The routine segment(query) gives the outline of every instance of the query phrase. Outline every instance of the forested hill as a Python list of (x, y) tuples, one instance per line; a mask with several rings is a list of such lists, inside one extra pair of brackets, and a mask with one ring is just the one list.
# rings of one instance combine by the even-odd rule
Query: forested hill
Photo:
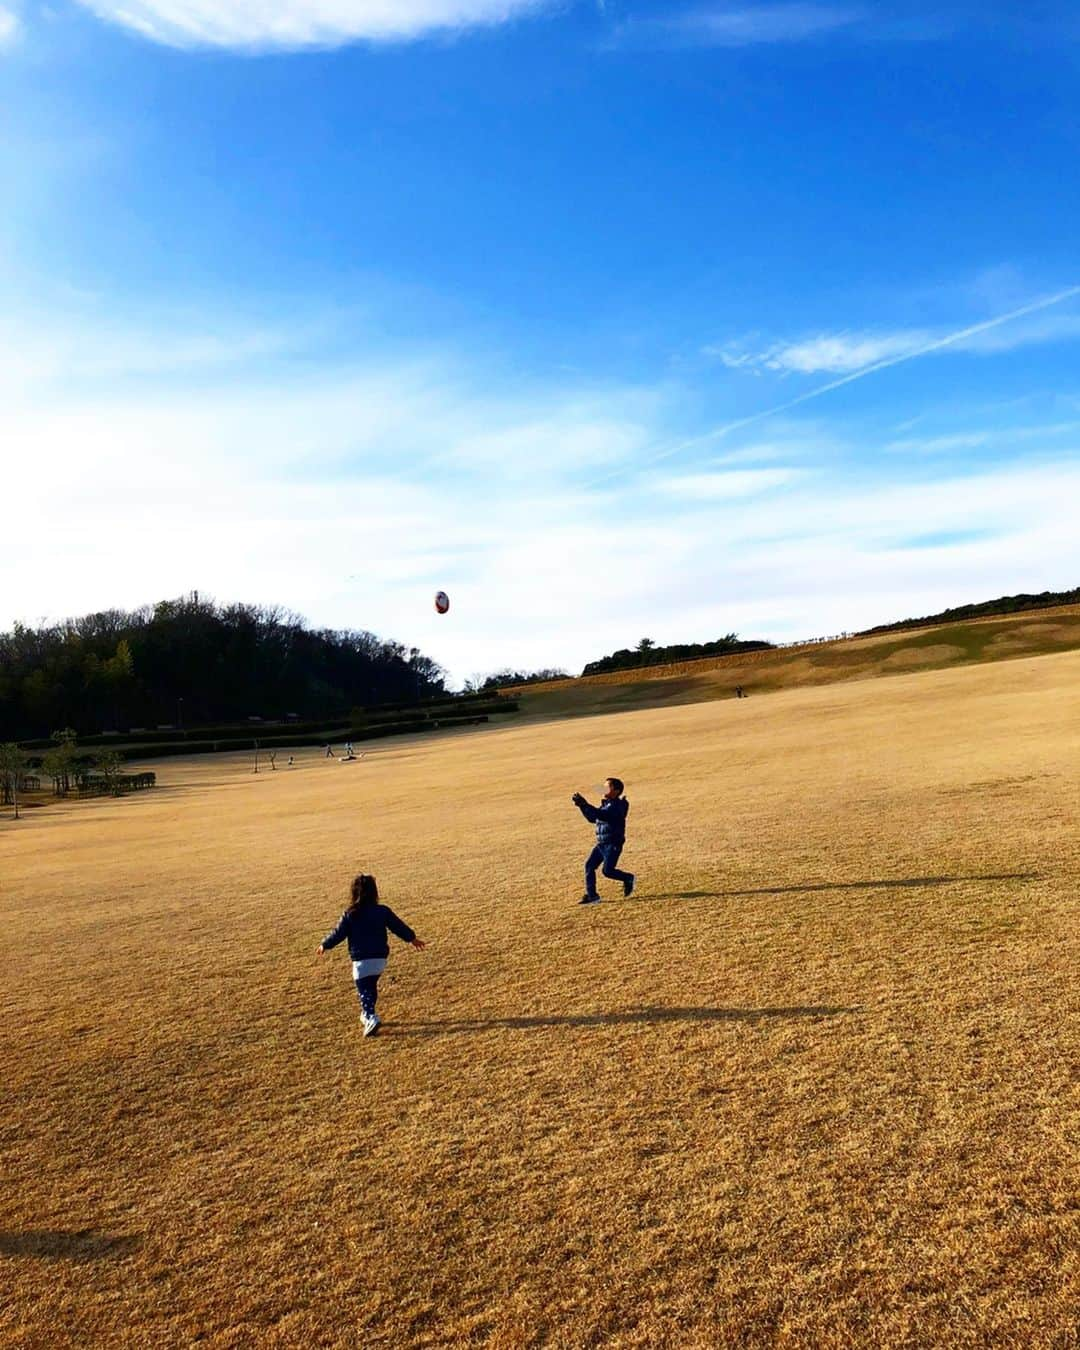
[(658, 646), (650, 639), (642, 639), (635, 649), (622, 649), (586, 665), (581, 673), (586, 676), (708, 657), (741, 653), (770, 649), (774, 645), (766, 641), (742, 641), (732, 632), (724, 637), (704, 643)]
[(0, 637), (0, 741), (45, 736), (64, 726), (83, 734), (165, 724), (190, 726), (238, 722), (250, 717), (318, 719), (346, 712), (352, 707), (411, 701), (443, 692), (443, 670), (422, 653), (364, 631), (310, 630), (301, 619), (277, 608), (238, 604), (220, 606), (195, 594), (129, 612), (110, 610), (36, 629), (19, 625)]
[(874, 627), (851, 636), (867, 636), (916, 628), (935, 626), (964, 620), (1005, 615), (1032, 610), (1040, 610), (1080, 604), (1080, 588), (1064, 592), (1023, 593), (949, 609), (933, 615), (903, 620)]

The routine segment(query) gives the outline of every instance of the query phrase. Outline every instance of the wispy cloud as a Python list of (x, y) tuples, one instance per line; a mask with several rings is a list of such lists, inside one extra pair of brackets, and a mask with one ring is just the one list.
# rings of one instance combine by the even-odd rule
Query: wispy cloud
[(864, 43), (885, 42), (904, 43), (941, 41), (955, 35), (958, 30), (971, 24), (971, 16), (962, 10), (910, 13), (881, 4), (830, 3), (826, 0), (790, 0), (786, 3), (729, 3), (689, 5), (661, 15), (630, 18), (619, 25), (616, 34), (618, 41), (676, 48), (743, 48), (803, 43), (834, 36)]
[[(896, 366), (952, 348), (1012, 323), (1044, 312), (1080, 297), (1080, 285), (1075, 285), (1003, 313), (934, 338), (921, 345), (875, 361), (773, 405), (717, 425), (705, 432), (660, 446), (642, 460), (638, 467), (645, 467), (704, 448), (753, 426), (804, 406), (837, 390)], [(594, 487), (606, 481), (613, 475), (607, 474), (593, 480)]]
[(913, 352), (931, 340), (933, 335), (925, 331), (908, 330), (899, 332), (854, 334), (845, 332), (820, 335), (790, 343), (778, 343), (758, 351), (744, 350), (733, 344), (722, 348), (704, 348), (704, 354), (713, 356), (730, 369), (765, 370), (784, 373), (813, 374), (818, 373), (845, 374), (891, 358)]
[(805, 477), (805, 470), (783, 467), (772, 469), (717, 471), (684, 475), (672, 478), (658, 478), (655, 483), (655, 490), (673, 498), (702, 502), (730, 501), (749, 498), (792, 484)]
[(14, 42), (20, 30), (19, 18), (10, 10), (0, 7), (0, 49)]
[(735, 7), (727, 6), (706, 7), (634, 24), (631, 31), (665, 37), (672, 43), (700, 46), (737, 47), (805, 41), (857, 23), (862, 17), (862, 11), (851, 7), (804, 2)]
[(1080, 435), (1080, 421), (1070, 421), (1029, 425), (998, 425), (985, 429), (920, 437), (912, 436), (890, 441), (883, 446), (884, 451), (897, 454), (929, 456), (956, 456), (986, 449), (1010, 451), (1033, 442), (1040, 442), (1044, 448), (1050, 448), (1065, 438), (1075, 441)]
[[(990, 321), (974, 325), (959, 333), (925, 329), (859, 332), (843, 331), (822, 333), (792, 341), (774, 343), (763, 347), (748, 341), (703, 346), (702, 354), (734, 370), (806, 375), (821, 374), (845, 375), (922, 354), (955, 351), (992, 356), (1028, 346), (1080, 339), (1080, 313), (1027, 313), (1024, 306), (1015, 322)], [(1079, 293), (1075, 288), (1061, 298), (1074, 300)]]
[(544, 7), (550, 0), (216, 0), (212, 3), (190, 3), (186, 0), (78, 0), (102, 19), (121, 25), (153, 41), (180, 47), (205, 46), (242, 49), (295, 49), (339, 46), (353, 41), (394, 42), (414, 40), (432, 34), (501, 23)]

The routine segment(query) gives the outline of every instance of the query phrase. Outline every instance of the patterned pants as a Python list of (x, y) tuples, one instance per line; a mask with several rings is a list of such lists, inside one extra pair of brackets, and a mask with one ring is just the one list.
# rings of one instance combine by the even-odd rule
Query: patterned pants
[(353, 974), (363, 1015), (368, 1018), (375, 1014), (378, 981), (387, 964), (385, 959), (376, 958), (353, 961)]
[(369, 1017), (375, 1014), (379, 975), (362, 977), (356, 980), (356, 986), (363, 1015)]

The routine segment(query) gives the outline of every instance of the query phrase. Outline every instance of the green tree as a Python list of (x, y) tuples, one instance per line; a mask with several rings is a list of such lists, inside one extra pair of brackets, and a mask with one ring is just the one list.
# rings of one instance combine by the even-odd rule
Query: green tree
[(122, 775), (123, 757), (117, 750), (107, 749), (98, 754), (94, 761), (94, 768), (104, 781), (109, 791), (115, 795), (119, 794), (120, 779)]

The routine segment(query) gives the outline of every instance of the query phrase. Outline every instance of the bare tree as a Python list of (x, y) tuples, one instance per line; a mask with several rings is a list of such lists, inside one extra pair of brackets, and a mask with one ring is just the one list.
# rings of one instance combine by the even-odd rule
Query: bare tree
[(26, 758), (24, 752), (14, 743), (0, 744), (0, 781), (4, 803), (13, 805), (15, 821), (20, 818), (19, 801), (19, 793), (22, 783), (22, 778), (26, 768)]

